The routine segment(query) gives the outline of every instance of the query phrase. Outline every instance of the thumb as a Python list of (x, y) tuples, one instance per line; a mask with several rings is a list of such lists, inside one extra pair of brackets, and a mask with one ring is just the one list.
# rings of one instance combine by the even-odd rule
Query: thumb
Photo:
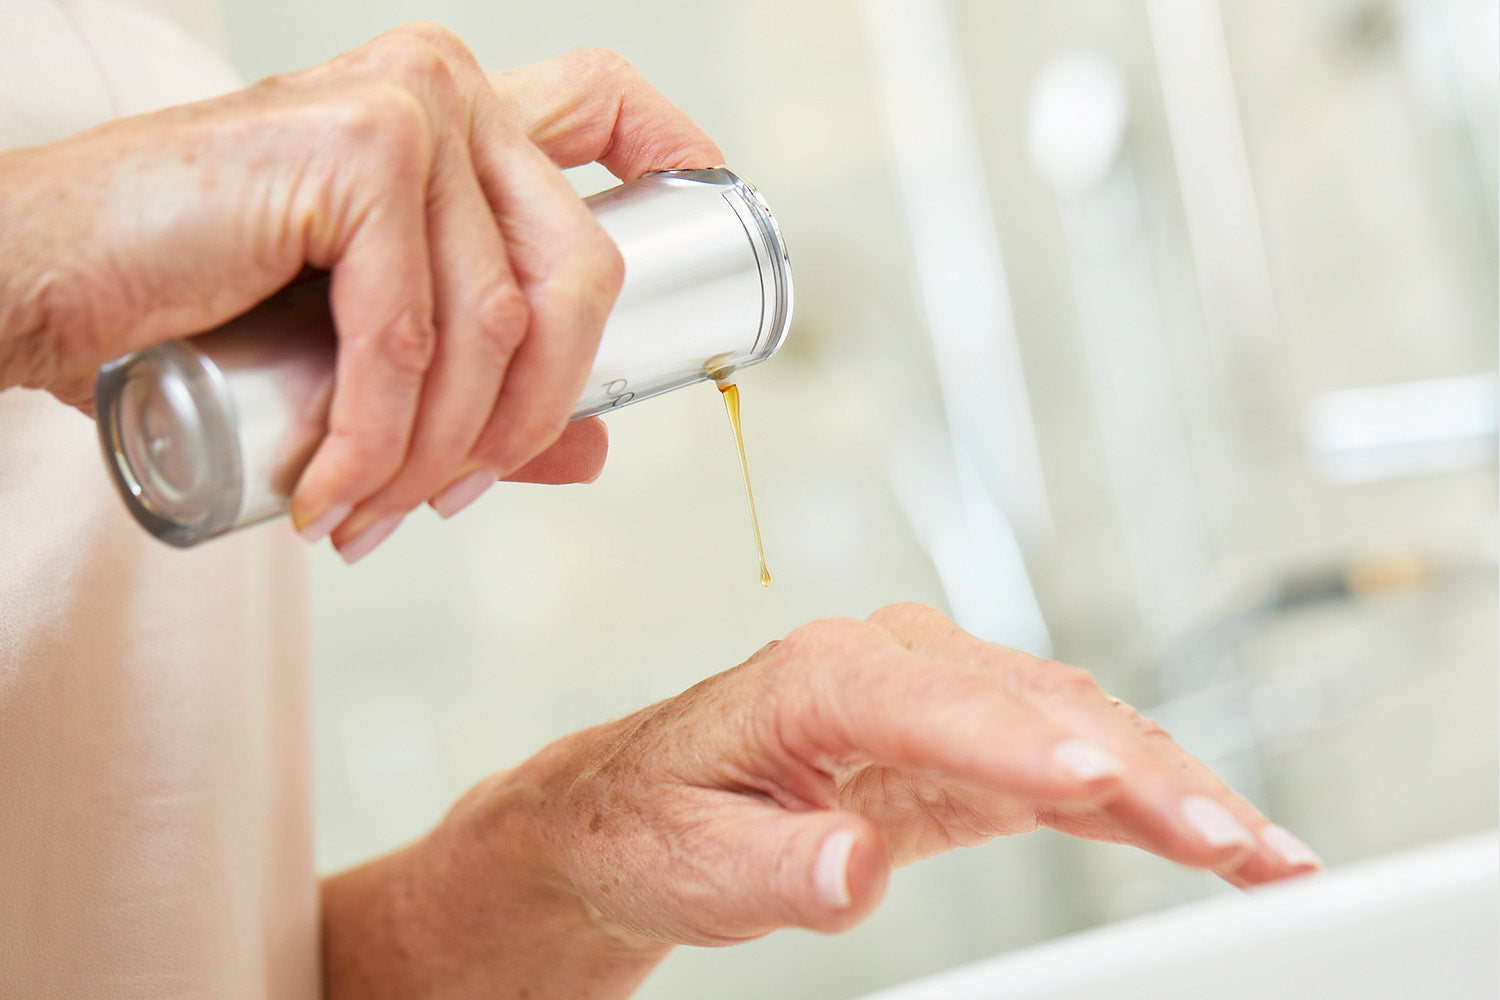
[(828, 933), (846, 930), (864, 919), (883, 897), (890, 869), (887, 847), (879, 830), (860, 814), (838, 811), (796, 812), (760, 805), (723, 820), (715, 855), (735, 860), (722, 868), (724, 882), (716, 894), (720, 932), (739, 940), (786, 926), (797, 926)]
[[(603, 468), (608, 447), (608, 434), (605, 423), (596, 416), (570, 422), (556, 442), (517, 470), (506, 477), (507, 481), (546, 484), (561, 484), (591, 482), (599, 476)], [(470, 461), (481, 460), (486, 456), (471, 454)]]

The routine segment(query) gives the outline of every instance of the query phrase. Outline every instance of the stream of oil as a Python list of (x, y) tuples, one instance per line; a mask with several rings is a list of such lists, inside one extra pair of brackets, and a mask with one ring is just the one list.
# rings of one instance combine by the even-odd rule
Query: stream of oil
[(742, 433), (740, 415), (740, 400), (738, 386), (732, 382), (719, 382), (718, 387), (721, 392), (734, 436), (745, 486), (756, 547), (760, 562), (760, 582), (763, 587), (768, 587), (771, 580), (766, 564), (764, 551), (747, 464)]

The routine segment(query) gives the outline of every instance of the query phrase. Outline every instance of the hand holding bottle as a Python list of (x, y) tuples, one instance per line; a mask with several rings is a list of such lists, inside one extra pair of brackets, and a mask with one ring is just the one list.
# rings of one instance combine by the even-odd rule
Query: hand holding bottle
[(86, 408), (96, 366), (122, 354), (219, 325), (272, 295), (306, 267), (328, 270), (340, 347), (328, 433), (293, 493), (292, 517), (307, 538), (331, 537), (348, 559), (366, 554), (422, 501), (519, 473), (561, 480), (596, 476), (605, 450), (602, 428), (590, 422), (567, 425), (622, 277), (619, 254), (559, 171), (596, 158), (625, 180), (654, 169), (712, 166), (723, 158), (711, 141), (616, 55), (586, 50), (528, 67), (486, 76), (457, 37), (437, 26), (412, 24), (327, 63), (205, 102), (115, 121), (57, 143), (0, 154), (0, 254), (7, 262), (0, 293), (0, 386), (37, 386)]

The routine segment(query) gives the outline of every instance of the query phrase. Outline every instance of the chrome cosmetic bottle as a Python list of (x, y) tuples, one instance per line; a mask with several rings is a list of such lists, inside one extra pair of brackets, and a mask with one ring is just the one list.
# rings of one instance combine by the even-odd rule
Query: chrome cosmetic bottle
[[(327, 429), (336, 344), (325, 278), (293, 284), (248, 313), (212, 331), (128, 355), (100, 368), (95, 389), (96, 418), (105, 459), (128, 509), (148, 532), (182, 548), (285, 513), (291, 492)], [(792, 288), (786, 249), (771, 210), (753, 187), (725, 168), (657, 172), (585, 199), (587, 205), (618, 247), (625, 262), (625, 281), (603, 332), (591, 374), (572, 416), (590, 416), (763, 361), (778, 349), (790, 323)]]

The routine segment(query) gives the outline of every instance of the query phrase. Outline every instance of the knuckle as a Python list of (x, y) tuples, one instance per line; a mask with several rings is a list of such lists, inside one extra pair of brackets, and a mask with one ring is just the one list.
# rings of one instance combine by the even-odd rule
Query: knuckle
[(1154, 719), (1142, 714), (1133, 708), (1129, 708), (1128, 713), (1129, 723), (1136, 736), (1144, 741), (1174, 743), (1175, 741), (1168, 731)]
[(747, 664), (756, 662), (764, 659), (776, 652), (784, 640), (776, 639), (767, 643), (753, 653), (745, 662)]
[(530, 318), (530, 307), (523, 292), (512, 282), (493, 287), (481, 296), (475, 305), (474, 322), (477, 333), (484, 348), (496, 363), (502, 363), (513, 354), (525, 336)]
[(596, 344), (605, 322), (615, 303), (623, 276), (617, 281), (614, 275), (590, 264), (580, 262), (577, 266), (569, 267), (566, 273), (558, 273), (533, 288), (537, 311), (551, 317), (566, 317), (565, 324), (570, 329), (575, 328), (580, 340), (586, 332), (593, 336)]
[(838, 657), (847, 655), (849, 650), (869, 647), (873, 639), (872, 631), (866, 623), (850, 618), (829, 618), (814, 621), (798, 627), (788, 634), (774, 650), (775, 658), (802, 669), (831, 661)]
[(1032, 660), (1019, 671), (1023, 689), (1027, 694), (1045, 701), (1095, 699), (1101, 696), (1100, 688), (1096, 680), (1088, 671), (1053, 661), (1043, 660)]
[(625, 262), (617, 246), (598, 223), (585, 214), (576, 223), (568, 239), (568, 251), (552, 263), (544, 279), (535, 286), (535, 294), (555, 306), (571, 306), (570, 311), (581, 305), (606, 315), (617, 297), (625, 277)]
[(395, 47), (387, 58), (390, 62), (390, 69), (408, 85), (426, 92), (438, 92), (450, 88), (454, 81), (452, 68), (448, 58), (440, 44), (425, 36), (416, 36), (412, 42)]
[(458, 34), (445, 26), (432, 21), (419, 19), (404, 23), (392, 31), (395, 36), (421, 41), (440, 49), (446, 49), (454, 47), (464, 48), (464, 44)]
[(105, 332), (98, 320), (99, 282), (92, 282), (79, 272), (65, 268), (52, 268), (40, 275), (23, 296), (21, 330), (28, 339), (46, 348), (43, 353), (49, 360), (47, 367), (62, 366), (69, 357), (94, 364), (109, 360), (110, 350)]
[(387, 82), (378, 82), (361, 86), (334, 109), (336, 130), (347, 140), (360, 146), (372, 147), (400, 155), (426, 149), (429, 143), (429, 130), (425, 111), (416, 97), (405, 89)]
[(247, 88), (247, 92), (263, 95), (278, 95), (291, 93), (300, 90), (322, 67), (270, 74), (253, 83)]
[(947, 626), (952, 624), (945, 615), (930, 606), (914, 602), (902, 602), (882, 607), (869, 616), (870, 623), (897, 630), (910, 627), (925, 628), (942, 625)]
[(928, 605), (907, 602), (895, 604), (879, 609), (868, 619), (870, 624), (907, 649), (930, 643), (946, 648), (972, 644), (974, 648), (995, 650), (1000, 648), (980, 643), (965, 633), (942, 612)]
[(338, 464), (343, 473), (340, 477), (367, 491), (387, 481), (400, 466), (406, 443), (404, 428), (391, 424), (383, 424), (376, 426), (363, 426), (356, 428), (333, 428), (324, 445), (339, 456)]
[(560, 437), (568, 422), (568, 415), (555, 406), (534, 407), (516, 422), (514, 433), (515, 439), (522, 442), (530, 457), (534, 457)]
[(578, 69), (592, 77), (613, 77), (630, 75), (636, 72), (631, 63), (622, 55), (614, 50), (602, 47), (586, 47), (569, 52), (566, 58), (576, 65)]
[(401, 312), (385, 326), (378, 336), (374, 346), (384, 364), (401, 376), (418, 379), (426, 372), (431, 362), (436, 347), (436, 332), (432, 321), (423, 310), (408, 309)]
[(427, 93), (448, 94), (457, 92), (460, 78), (471, 79), (482, 72), (477, 60), (467, 45), (458, 34), (442, 25), (427, 21), (415, 21), (402, 26), (393, 33), (396, 42), (391, 51), (392, 67), (408, 84), (424, 88)]
[(597, 233), (593, 241), (590, 255), (603, 290), (607, 295), (611, 302), (617, 297), (625, 279), (625, 262), (623, 256), (615, 242), (600, 228), (596, 226)]

